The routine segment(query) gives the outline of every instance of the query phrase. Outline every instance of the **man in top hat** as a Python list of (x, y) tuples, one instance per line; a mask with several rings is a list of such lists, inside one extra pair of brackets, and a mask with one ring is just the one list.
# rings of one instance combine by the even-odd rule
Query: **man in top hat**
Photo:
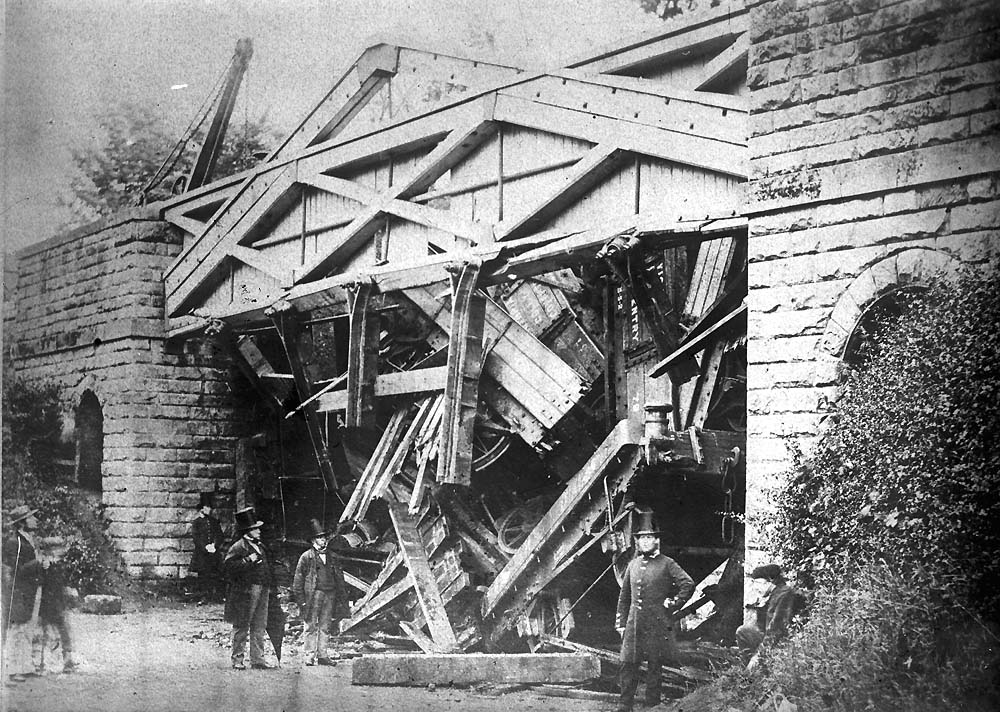
[(801, 593), (786, 582), (781, 569), (777, 564), (771, 563), (754, 568), (750, 575), (751, 578), (764, 581), (768, 588), (763, 605), (750, 607), (756, 608), (756, 620), (752, 623), (741, 625), (736, 632), (737, 645), (746, 657), (753, 656), (764, 641), (773, 642), (779, 640), (787, 635), (792, 617), (804, 608), (805, 600)]
[(659, 538), (661, 534), (653, 524), (652, 512), (639, 512), (640, 521), (635, 537), (637, 554), (626, 569), (618, 602), (615, 628), (622, 636), (620, 684), (621, 691), (619, 712), (629, 712), (632, 708), (638, 682), (639, 668), (643, 660), (647, 661), (648, 670), (646, 678), (646, 704), (653, 707), (660, 702), (661, 667), (664, 661), (677, 658), (676, 633), (672, 616), (681, 609), (694, 591), (694, 583), (690, 576), (672, 559), (659, 553)]
[(207, 595), (214, 598), (218, 595), (219, 579), (221, 573), (224, 541), (223, 531), (219, 520), (213, 516), (213, 493), (202, 491), (198, 508), (198, 515), (192, 522), (190, 530), (194, 545), (194, 549), (190, 566), (190, 571), (198, 576), (202, 595)]
[(230, 581), (224, 614), (225, 620), (233, 624), (231, 661), (234, 669), (245, 669), (244, 653), (249, 638), (250, 668), (265, 669), (269, 667), (264, 661), (263, 655), (270, 593), (274, 584), (271, 565), (261, 541), (261, 529), (264, 523), (258, 519), (251, 506), (235, 513), (236, 530), (242, 536), (229, 548), (224, 561), (224, 570)]
[[(2, 624), (5, 638), (9, 626), (27, 623), (32, 616), (35, 594), (38, 587), (42, 587), (42, 593), (39, 617), (43, 623), (54, 626), (58, 632), (62, 649), (64, 672), (70, 672), (77, 667), (73, 657), (73, 640), (65, 609), (64, 582), (58, 566), (52, 566), (65, 551), (56, 540), (50, 539), (46, 548), (41, 545), (47, 540), (37, 540), (37, 510), (21, 504), (11, 511), (5, 524), (11, 529), (4, 537), (2, 546), (5, 586)], [(15, 674), (14, 681), (20, 676)]]
[(305, 623), (305, 634), (303, 640), (304, 661), (306, 665), (333, 664), (326, 653), (327, 633), (337, 619), (348, 616), (349, 611), (343, 572), (335, 554), (327, 550), (330, 535), (334, 533), (332, 529), (322, 526), (318, 520), (312, 519), (310, 523), (311, 547), (300, 556), (294, 573), (292, 591), (293, 597), (300, 607), (301, 615)]

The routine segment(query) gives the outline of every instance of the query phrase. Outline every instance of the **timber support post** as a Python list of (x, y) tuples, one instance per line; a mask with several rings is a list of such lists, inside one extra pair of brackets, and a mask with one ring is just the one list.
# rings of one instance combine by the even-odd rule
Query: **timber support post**
[(376, 293), (376, 287), (371, 281), (358, 283), (349, 288), (350, 329), (348, 354), (347, 401), (345, 423), (347, 427), (370, 427), (375, 425), (375, 386), (378, 370), (378, 355), (381, 319), (379, 312), (370, 309), (371, 297)]
[[(290, 304), (279, 302), (266, 310), (266, 315), (272, 320), (286, 354), (300, 401), (305, 403), (313, 394), (311, 381), (308, 376), (299, 349), (299, 338), (301, 331), (301, 326), (298, 316)], [(327, 443), (317, 409), (317, 404), (314, 400), (302, 409), (311, 443), (316, 457), (325, 488), (339, 496), (339, 487), (331, 455), (331, 451), (337, 457), (339, 470), (345, 474), (349, 472), (338, 429), (335, 424), (331, 430), (330, 443)]]
[(449, 331), (450, 337), (448, 354), (437, 480), (439, 484), (456, 484), (468, 486), (471, 482), (473, 439), (478, 403), (478, 387), (483, 365), (483, 341), (486, 311), (486, 297), (476, 291), (481, 264), (477, 262), (464, 264), (454, 270), (451, 279), (453, 304)]

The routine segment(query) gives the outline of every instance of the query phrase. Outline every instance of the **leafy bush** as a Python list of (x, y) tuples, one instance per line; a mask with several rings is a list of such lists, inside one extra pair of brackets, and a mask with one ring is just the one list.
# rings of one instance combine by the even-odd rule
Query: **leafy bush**
[(3, 490), (5, 511), (23, 503), (41, 510), (38, 516), (39, 534), (44, 537), (61, 537), (69, 549), (60, 564), (68, 585), (78, 588), (82, 594), (110, 592), (115, 586), (119, 575), (119, 561), (105, 532), (106, 522), (99, 496), (82, 490), (69, 481), (62, 481), (53, 461), (60, 449), (59, 437), (62, 429), (59, 387), (52, 384), (33, 384), (14, 378), (5, 378), (3, 392)]
[(853, 712), (872, 709), (881, 712), (933, 712), (960, 707), (966, 712), (985, 712), (996, 709), (1000, 701), (997, 689), (997, 638), (961, 609), (944, 607), (929, 583), (917, 575), (904, 575), (878, 564), (842, 570), (842, 586), (817, 590), (807, 620), (783, 645), (762, 651), (762, 665), (751, 673), (739, 668), (722, 677), (716, 685), (730, 705), (743, 703), (743, 709), (757, 709), (755, 702), (774, 698), (779, 692), (798, 707), (799, 712)]
[(1000, 557), (996, 556), (1000, 539), (1000, 496), (1000, 452), (996, 437), (1000, 425), (1000, 276), (995, 268), (987, 274), (967, 270), (955, 281), (938, 281), (924, 294), (913, 296), (903, 317), (885, 328), (867, 365), (849, 374), (832, 424), (808, 459), (798, 464), (789, 485), (779, 497), (779, 520), (774, 530), (775, 544), (787, 562), (811, 583), (830, 589), (840, 585), (844, 561), (890, 561), (895, 571), (920, 570), (923, 582), (948, 605), (966, 606), (988, 620), (1000, 621)]

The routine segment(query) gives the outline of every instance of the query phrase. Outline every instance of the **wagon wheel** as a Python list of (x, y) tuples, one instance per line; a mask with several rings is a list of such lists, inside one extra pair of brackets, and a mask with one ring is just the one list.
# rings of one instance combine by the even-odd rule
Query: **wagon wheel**
[(536, 508), (525, 505), (521, 505), (504, 514), (497, 522), (498, 539), (497, 544), (502, 551), (509, 555), (514, 555), (531, 531), (542, 517), (542, 512)]
[(506, 453), (512, 442), (511, 436), (507, 433), (486, 427), (477, 427), (473, 439), (473, 470), (477, 472), (482, 471), (490, 467)]

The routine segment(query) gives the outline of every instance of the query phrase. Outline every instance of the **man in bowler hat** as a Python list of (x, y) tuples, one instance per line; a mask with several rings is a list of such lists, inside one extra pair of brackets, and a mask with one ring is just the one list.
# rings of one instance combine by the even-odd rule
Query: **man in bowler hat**
[(222, 570), (224, 536), (220, 522), (213, 514), (213, 493), (202, 491), (198, 508), (198, 515), (192, 522), (190, 530), (194, 545), (190, 567), (190, 571), (198, 576), (200, 593), (213, 599), (218, 596), (219, 580)]
[(631, 712), (638, 683), (639, 668), (643, 660), (647, 660), (647, 669), (645, 702), (649, 707), (660, 703), (661, 667), (664, 660), (675, 660), (677, 654), (675, 626), (673, 616), (690, 597), (694, 589), (694, 583), (690, 576), (672, 559), (659, 553), (659, 537), (661, 533), (654, 525), (651, 512), (640, 512), (639, 526), (635, 533), (637, 554), (626, 569), (618, 602), (615, 627), (622, 637), (620, 684), (621, 691), (619, 712)]
[[(736, 632), (737, 645), (745, 657), (754, 656), (764, 641), (772, 643), (787, 636), (793, 616), (805, 608), (805, 597), (796, 589), (788, 584), (779, 565), (770, 563), (755, 568), (750, 574), (751, 578), (765, 581), (769, 589), (764, 605), (757, 609), (754, 623), (741, 625)], [(755, 665), (755, 660), (751, 657), (751, 662)]]
[(236, 531), (242, 536), (229, 548), (224, 561), (224, 569), (229, 581), (229, 586), (224, 615), (226, 621), (233, 624), (231, 661), (234, 669), (245, 669), (244, 653), (249, 638), (249, 653), (250, 667), (256, 669), (268, 669), (263, 657), (270, 594), (274, 583), (271, 565), (261, 541), (261, 529), (264, 523), (258, 519), (252, 507), (235, 512)]
[(333, 663), (326, 654), (327, 644), (327, 633), (336, 619), (347, 616), (349, 611), (343, 572), (335, 554), (327, 549), (329, 538), (334, 532), (313, 518), (310, 522), (311, 547), (300, 556), (294, 574), (292, 590), (294, 600), (298, 603), (305, 626), (305, 634), (303, 640), (304, 661), (306, 665), (314, 665), (318, 662), (322, 665)]

